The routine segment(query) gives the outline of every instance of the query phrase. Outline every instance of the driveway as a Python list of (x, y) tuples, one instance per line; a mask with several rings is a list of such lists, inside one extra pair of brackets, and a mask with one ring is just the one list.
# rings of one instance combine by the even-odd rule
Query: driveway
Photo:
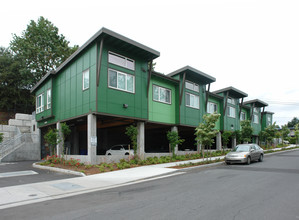
[(4, 162), (0, 163), (0, 187), (14, 186), (19, 185), (33, 183), (48, 181), (52, 180), (56, 180), (75, 177), (78, 177), (73, 175), (55, 172), (34, 168), (33, 169), (32, 164), (37, 161), (24, 161), (20, 162)]

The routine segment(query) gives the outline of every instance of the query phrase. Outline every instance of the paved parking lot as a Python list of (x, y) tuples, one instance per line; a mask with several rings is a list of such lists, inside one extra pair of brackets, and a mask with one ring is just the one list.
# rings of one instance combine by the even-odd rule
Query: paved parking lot
[(37, 161), (24, 161), (22, 162), (12, 162), (6, 163), (4, 162), (0, 163), (0, 187), (15, 186), (17, 185), (33, 183), (46, 181), (64, 179), (66, 178), (79, 177), (69, 174), (60, 173), (56, 172), (52, 172), (47, 170), (43, 170), (36, 168), (32, 167), (32, 164)]

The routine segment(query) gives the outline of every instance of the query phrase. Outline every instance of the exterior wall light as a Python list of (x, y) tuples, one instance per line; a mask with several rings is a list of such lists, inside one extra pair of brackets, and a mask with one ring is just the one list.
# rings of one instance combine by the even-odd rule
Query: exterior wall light
[(123, 104), (123, 108), (128, 108), (128, 104)]

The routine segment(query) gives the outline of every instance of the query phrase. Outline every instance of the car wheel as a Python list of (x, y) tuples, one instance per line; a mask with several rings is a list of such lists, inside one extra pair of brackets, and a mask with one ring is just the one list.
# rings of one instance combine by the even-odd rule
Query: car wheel
[(261, 162), (263, 161), (263, 154), (261, 154), (258, 161)]
[(110, 154), (112, 153), (108, 153), (108, 156), (112, 155)]
[(251, 160), (250, 156), (248, 156), (246, 164), (249, 165), (250, 165), (251, 161)]
[(125, 155), (129, 155), (129, 153), (125, 153)]
[(230, 162), (226, 162), (226, 165), (230, 165), (231, 163)]

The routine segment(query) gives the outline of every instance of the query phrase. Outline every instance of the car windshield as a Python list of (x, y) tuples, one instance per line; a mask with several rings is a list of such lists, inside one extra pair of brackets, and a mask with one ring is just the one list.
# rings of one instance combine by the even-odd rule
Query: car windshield
[(249, 152), (250, 148), (250, 146), (248, 145), (240, 145), (236, 146), (233, 150), (235, 152)]

